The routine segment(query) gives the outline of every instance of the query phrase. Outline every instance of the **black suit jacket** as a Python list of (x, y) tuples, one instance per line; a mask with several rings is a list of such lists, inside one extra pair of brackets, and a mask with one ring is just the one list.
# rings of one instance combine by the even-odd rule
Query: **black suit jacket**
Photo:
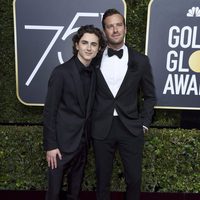
[(95, 78), (94, 73), (92, 73), (91, 82), (90, 92), (88, 100), (87, 107), (86, 105), (83, 91), (83, 87), (81, 81), (79, 72), (75, 63), (74, 57), (70, 59), (70, 60), (54, 69), (49, 80), (48, 86), (48, 90), (44, 110), (44, 150), (51, 150), (57, 148), (63, 152), (71, 152), (75, 151), (79, 144), (84, 130), (87, 125), (91, 111), (91, 107), (94, 96), (95, 82)]
[[(100, 70), (100, 64), (96, 69), (96, 75), (97, 80), (95, 101), (93, 109), (92, 120), (92, 137), (96, 139), (104, 139), (108, 134), (110, 130), (113, 118), (113, 112), (114, 108), (116, 109), (120, 119), (125, 126), (132, 134), (137, 135), (141, 134), (143, 125), (149, 127), (151, 122), (154, 108), (156, 101), (153, 79), (152, 75), (151, 68), (148, 57), (144, 55), (137, 52), (130, 48), (128, 48), (129, 60), (128, 65), (128, 69), (120, 88), (115, 98), (113, 96)], [(141, 99), (142, 94), (142, 101)], [(142, 103), (142, 105), (139, 104)]]

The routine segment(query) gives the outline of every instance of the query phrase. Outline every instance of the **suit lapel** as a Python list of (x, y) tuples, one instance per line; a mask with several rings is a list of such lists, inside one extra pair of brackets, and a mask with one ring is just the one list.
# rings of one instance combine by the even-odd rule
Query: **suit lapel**
[(109, 86), (108, 86), (106, 81), (100, 69), (100, 64), (99, 67), (98, 65), (96, 69), (97, 79), (97, 85), (98, 85), (103, 88), (106, 93), (107, 91), (107, 94), (112, 96), (113, 98), (113, 95), (110, 89), (109, 90)]
[(87, 105), (86, 117), (89, 117), (87, 116), (91, 113), (90, 112), (94, 98), (95, 98), (95, 92), (96, 78), (94, 72), (94, 71), (93, 69), (91, 76), (90, 88), (88, 100)]
[[(136, 63), (134, 53), (128, 46), (128, 57), (129, 59), (128, 64), (128, 68), (124, 78), (120, 87), (117, 93), (116, 97), (120, 95), (127, 87), (127, 85), (132, 78), (134, 74), (137, 70), (137, 61)], [(100, 85), (108, 95), (111, 95), (114, 99), (114, 97), (108, 86), (104, 77), (100, 69), (100, 64), (98, 64), (96, 68), (97, 80), (97, 85)], [(102, 57), (100, 57), (100, 59), (101, 61)], [(99, 60), (99, 63), (101, 62)]]
[(129, 53), (128, 57), (129, 59), (128, 64), (128, 68), (122, 83), (117, 93), (116, 97), (120, 95), (121, 95), (126, 88), (128, 88), (127, 83), (128, 85), (129, 81), (133, 79), (133, 76), (134, 74), (137, 70), (137, 63), (136, 63), (134, 58), (134, 54), (130, 49), (129, 47), (128, 50), (128, 55)]
[(103, 54), (102, 54), (97, 58), (96, 58), (95, 62), (94, 66), (95, 64), (96, 79), (96, 83), (97, 81), (96, 85), (102, 88), (103, 88), (103, 89), (109, 96), (110, 94), (112, 98), (113, 97), (112, 93), (109, 88), (103, 75), (100, 69), (101, 62)]
[(72, 72), (71, 74), (74, 82), (74, 83), (77, 93), (78, 100), (80, 105), (80, 107), (83, 113), (85, 113), (85, 100), (83, 90), (83, 85), (82, 85), (79, 72), (75, 63), (73, 59), (73, 63), (74, 67), (73, 65), (71, 73)]

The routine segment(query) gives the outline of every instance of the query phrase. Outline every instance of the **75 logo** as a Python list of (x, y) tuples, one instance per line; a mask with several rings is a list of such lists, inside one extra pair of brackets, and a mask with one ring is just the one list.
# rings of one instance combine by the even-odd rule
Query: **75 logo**
[(109, 8), (115, 8), (125, 15), (126, 15), (126, 5), (125, 0), (83, 0), (72, 0), (74, 1), (65, 0), (13, 0), (13, 10), (15, 45), (15, 60), (16, 82), (16, 92), (18, 100), (25, 105), (36, 106), (43, 106), (45, 101), (47, 91), (48, 81), (52, 71), (55, 67), (70, 59), (73, 54), (73, 44), (72, 37), (81, 25), (92, 24), (101, 29), (101, 23), (104, 12)]
[[(55, 35), (53, 37), (37, 63), (34, 67), (34, 68), (30, 75), (27, 79), (25, 83), (26, 86), (29, 86), (36, 75), (38, 71), (47, 57), (49, 53), (53, 47), (59, 37), (60, 37), (61, 33), (65, 27), (63, 26), (53, 26), (35, 25), (26, 25), (23, 27), (27, 30), (35, 30), (52, 31), (56, 31)], [(102, 19), (103, 13), (97, 13), (81, 12), (77, 12), (67, 29), (62, 36), (61, 40), (62, 39), (64, 41), (72, 34), (76, 32), (80, 27), (75, 27), (76, 22), (82, 17), (100, 17), (101, 21)], [(65, 61), (63, 59), (62, 52), (60, 51), (57, 52), (57, 57), (59, 61), (60, 65), (61, 64)]]

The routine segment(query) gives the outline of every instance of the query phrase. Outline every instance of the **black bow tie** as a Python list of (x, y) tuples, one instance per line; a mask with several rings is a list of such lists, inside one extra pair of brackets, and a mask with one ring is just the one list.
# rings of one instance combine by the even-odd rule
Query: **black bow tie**
[(123, 54), (123, 49), (117, 50), (119, 51), (115, 50), (114, 50), (110, 48), (108, 48), (108, 56), (110, 57), (114, 55), (118, 56), (120, 59), (122, 58)]

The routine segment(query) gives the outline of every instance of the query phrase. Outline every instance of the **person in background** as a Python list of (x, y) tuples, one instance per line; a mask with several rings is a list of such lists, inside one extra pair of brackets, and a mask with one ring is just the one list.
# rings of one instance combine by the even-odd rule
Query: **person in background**
[(67, 170), (67, 182), (68, 188), (66, 200), (78, 200), (79, 198), (84, 172), (84, 168), (86, 163), (90, 125), (90, 118), (91, 110), (94, 98), (95, 86), (95, 78), (91, 62), (103, 48), (105, 44), (103, 33), (97, 28), (92, 25), (87, 25), (81, 27), (73, 37), (73, 57), (63, 64), (62, 64), (54, 69), (49, 79), (48, 88), (44, 110), (44, 127), (43, 132), (44, 144), (44, 148), (46, 152), (46, 158), (48, 165), (48, 190), (46, 194), (46, 200), (59, 200), (62, 186), (63, 177)]
[(101, 59), (99, 59), (99, 67), (96, 68), (96, 76), (97, 82), (95, 100), (92, 115), (92, 134), (94, 151), (95, 155), (97, 183), (97, 200), (110, 200), (110, 184), (112, 172), (114, 153), (118, 150), (123, 163), (126, 188), (126, 200), (139, 200), (140, 196), (142, 155), (144, 143), (144, 133), (148, 131), (154, 111), (154, 106), (156, 102), (155, 92), (150, 62), (147, 56), (137, 52), (125, 44), (124, 40), (126, 33), (126, 28), (124, 16), (120, 12), (115, 9), (109, 9), (103, 14), (102, 25), (107, 41), (107, 46), (104, 51)]

